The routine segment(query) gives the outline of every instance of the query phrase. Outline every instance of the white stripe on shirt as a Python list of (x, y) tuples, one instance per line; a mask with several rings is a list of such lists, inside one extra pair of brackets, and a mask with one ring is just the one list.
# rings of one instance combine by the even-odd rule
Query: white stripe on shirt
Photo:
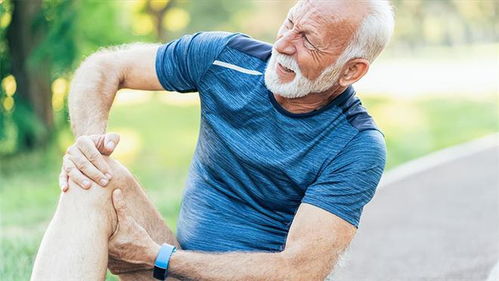
[(254, 70), (247, 69), (236, 65), (221, 61), (217, 60), (216, 59), (213, 63), (213, 65), (217, 65), (223, 67), (224, 67), (235, 70), (239, 72), (251, 75), (262, 75), (262, 73), (258, 71)]

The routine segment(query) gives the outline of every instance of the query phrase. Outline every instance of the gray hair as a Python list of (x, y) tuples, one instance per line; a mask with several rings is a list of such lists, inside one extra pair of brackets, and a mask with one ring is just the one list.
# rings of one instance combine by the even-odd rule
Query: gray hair
[(394, 15), (392, 6), (388, 0), (365, 0), (368, 9), (367, 16), (363, 19), (347, 47), (337, 61), (336, 65), (342, 66), (351, 59), (358, 58), (362, 58), (367, 60), (372, 63), (387, 45), (393, 32), (394, 26)]

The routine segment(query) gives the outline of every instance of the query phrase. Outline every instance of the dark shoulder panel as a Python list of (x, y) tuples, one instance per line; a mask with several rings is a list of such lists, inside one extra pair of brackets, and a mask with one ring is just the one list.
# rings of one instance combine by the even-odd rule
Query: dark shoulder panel
[(256, 40), (244, 34), (239, 34), (233, 38), (228, 42), (228, 46), (232, 48), (247, 54), (265, 61), (271, 56), (272, 45), (268, 43)]
[(381, 132), (372, 118), (367, 111), (365, 107), (363, 107), (361, 102), (359, 98), (354, 94), (337, 105), (342, 109), (342, 110), (350, 124), (356, 128), (360, 131), (371, 130), (377, 130)]

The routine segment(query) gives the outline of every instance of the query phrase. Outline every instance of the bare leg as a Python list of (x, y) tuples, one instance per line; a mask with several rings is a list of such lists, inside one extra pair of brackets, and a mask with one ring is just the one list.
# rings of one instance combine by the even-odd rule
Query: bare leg
[[(116, 226), (117, 219), (111, 200), (112, 191), (117, 187), (122, 190), (131, 214), (138, 223), (143, 226), (157, 243), (170, 243), (178, 246), (177, 241), (162, 219), (159, 213), (150, 202), (140, 186), (127, 169), (116, 161), (107, 159), (113, 170), (113, 179), (107, 188), (93, 187), (89, 190), (83, 190), (70, 181), (70, 191), (61, 194), (56, 212), (44, 236), (36, 258), (31, 279), (32, 281), (45, 280), (55, 281), (60, 280), (104, 280), (108, 262), (118, 264), (113, 260), (108, 260), (108, 241)], [(122, 267), (118, 271), (121, 280), (153, 280), (151, 271), (138, 268), (126, 263), (121, 263)]]

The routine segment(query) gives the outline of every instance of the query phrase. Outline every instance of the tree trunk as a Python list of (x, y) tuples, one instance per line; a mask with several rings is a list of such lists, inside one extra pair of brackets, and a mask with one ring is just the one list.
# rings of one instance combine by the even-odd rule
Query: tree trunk
[(165, 15), (168, 10), (172, 8), (176, 1), (174, 0), (170, 0), (162, 9), (158, 10), (154, 10), (151, 5), (152, 0), (148, 0), (146, 6), (146, 12), (148, 13), (154, 18), (155, 22), (155, 30), (157, 38), (161, 42), (165, 42), (167, 38), (167, 35), (164, 29), (162, 22)]
[[(7, 39), (11, 58), (12, 72), (16, 79), (17, 85), (16, 100), (16, 104), (23, 104), (33, 111), (35, 117), (45, 126), (46, 137), (53, 128), (53, 113), (51, 100), (50, 75), (50, 64), (45, 59), (43, 63), (29, 64), (29, 58), (33, 51), (44, 38), (46, 30), (34, 25), (34, 20), (41, 15), (42, 4), (42, 0), (11, 0), (14, 7), (12, 16), (12, 20), (7, 32)], [(29, 146), (33, 145), (33, 140), (20, 140)], [(30, 136), (29, 132), (26, 137)]]

